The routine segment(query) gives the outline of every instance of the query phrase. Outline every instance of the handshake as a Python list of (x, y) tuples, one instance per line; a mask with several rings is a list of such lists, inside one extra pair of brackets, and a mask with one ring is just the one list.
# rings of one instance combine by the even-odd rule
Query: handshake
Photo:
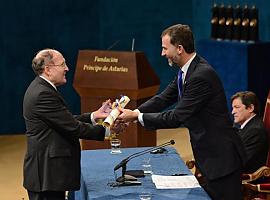
[(139, 112), (140, 111), (133, 111), (128, 109), (124, 109), (124, 108), (128, 103), (130, 100), (127, 96), (123, 96), (119, 99), (117, 99), (112, 104), (110, 100), (105, 101), (103, 104), (97, 111), (93, 112), (93, 116), (95, 121), (107, 128), (110, 128), (110, 131), (115, 134), (119, 134), (125, 130), (129, 123), (129, 122), (137, 120)]

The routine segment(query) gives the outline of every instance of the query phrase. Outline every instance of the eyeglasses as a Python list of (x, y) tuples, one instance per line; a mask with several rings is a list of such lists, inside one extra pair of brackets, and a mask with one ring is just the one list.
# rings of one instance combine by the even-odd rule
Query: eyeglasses
[(63, 68), (67, 66), (66, 62), (65, 61), (61, 64), (49, 64), (46, 66), (58, 66), (63, 67)]

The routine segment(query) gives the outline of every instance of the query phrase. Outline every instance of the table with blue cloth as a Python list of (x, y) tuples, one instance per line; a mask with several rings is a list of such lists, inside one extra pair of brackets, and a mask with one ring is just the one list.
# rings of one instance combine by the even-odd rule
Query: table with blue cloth
[[(152, 193), (152, 200), (179, 200), (183, 199), (194, 200), (205, 200), (210, 198), (207, 194), (201, 187), (186, 189), (157, 189), (152, 181), (151, 174), (137, 179), (143, 184), (135, 186), (130, 186), (112, 187), (110, 183), (115, 183), (114, 167), (125, 158), (137, 152), (144, 150), (148, 148), (122, 148), (120, 154), (111, 154), (110, 149), (96, 150), (88, 150), (82, 151), (81, 166), (82, 169), (81, 186), (80, 190), (70, 194), (70, 199), (81, 200), (121, 200), (119, 199), (128, 200), (139, 199), (139, 195), (144, 192)], [(127, 170), (142, 170), (142, 162), (144, 158), (150, 158), (150, 163), (152, 167), (153, 174), (160, 175), (165, 175), (184, 174), (193, 175), (179, 156), (175, 149), (171, 147), (167, 147), (165, 152), (162, 154), (153, 154), (147, 153), (145, 154), (130, 160), (127, 164)], [(116, 172), (117, 177), (121, 176), (122, 171), (120, 167)]]

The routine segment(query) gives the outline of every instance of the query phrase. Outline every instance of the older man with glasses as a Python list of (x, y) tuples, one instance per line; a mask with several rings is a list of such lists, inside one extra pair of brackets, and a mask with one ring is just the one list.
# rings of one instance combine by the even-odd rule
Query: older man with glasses
[[(27, 148), (24, 161), (24, 177), (23, 186), (27, 189), (30, 200), (65, 200), (65, 191), (72, 191), (80, 189), (80, 147), (79, 138), (101, 141), (110, 134), (110, 129), (96, 124), (96, 120), (106, 118), (111, 109), (110, 100), (106, 101), (97, 111), (75, 116), (71, 114), (63, 98), (57, 90), (57, 87), (67, 83), (66, 74), (69, 69), (62, 54), (54, 49), (44, 49), (37, 53), (32, 62), (32, 66), (33, 70), (37, 76), (31, 83), (25, 93), (23, 104), (23, 116), (25, 120), (27, 141)], [(114, 126), (111, 129), (117, 133), (120, 129)]]

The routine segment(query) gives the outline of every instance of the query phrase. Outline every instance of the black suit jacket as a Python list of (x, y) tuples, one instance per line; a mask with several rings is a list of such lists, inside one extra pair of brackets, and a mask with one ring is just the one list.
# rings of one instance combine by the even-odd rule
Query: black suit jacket
[(243, 142), (247, 156), (247, 161), (246, 165), (244, 169), (244, 172), (249, 173), (254, 172), (262, 166), (265, 166), (268, 152), (268, 139), (267, 132), (260, 117), (256, 115), (256, 116), (251, 119), (244, 127), (244, 128), (239, 131), (239, 134)]
[(47, 191), (57, 191), (78, 190), (80, 187), (80, 147), (79, 138), (98, 140), (104, 140), (105, 130), (101, 125), (94, 126), (91, 124), (90, 113), (85, 114), (78, 116), (73, 116), (69, 111), (61, 95), (46, 81), (40, 77), (36, 77), (32, 82), (25, 93), (23, 105), (23, 113), (26, 125), (27, 149), (24, 161), (24, 187), (29, 190), (34, 192)]
[[(243, 146), (239, 137), (233, 128), (232, 123), (229, 117), (226, 100), (222, 84), (216, 73), (204, 59), (197, 55), (190, 64), (184, 83), (182, 98), (178, 101), (177, 77), (173, 80), (161, 94), (155, 96), (143, 104), (138, 108), (143, 114), (144, 126), (148, 129), (178, 128), (183, 125), (189, 129), (190, 138), (194, 156), (196, 160), (197, 166), (201, 171), (203, 175), (210, 180), (216, 179), (231, 173), (240, 167), (245, 158)], [(174, 109), (162, 112), (166, 108), (174, 104), (177, 103)]]

